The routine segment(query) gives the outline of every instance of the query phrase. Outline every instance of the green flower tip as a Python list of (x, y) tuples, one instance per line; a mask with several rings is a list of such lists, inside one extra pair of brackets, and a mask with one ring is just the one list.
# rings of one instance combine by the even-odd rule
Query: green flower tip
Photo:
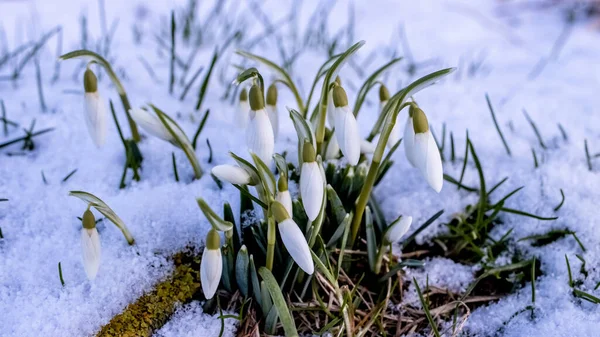
[(303, 149), (303, 162), (314, 162), (316, 159), (316, 153), (314, 148), (312, 144), (309, 140), (305, 140), (304, 142)]
[(239, 96), (239, 100), (242, 101), (248, 101), (248, 93), (246, 88), (243, 88), (240, 92)]
[(286, 191), (288, 190), (288, 186), (287, 177), (283, 174), (282, 174), (279, 179), (278, 182), (278, 191), (281, 192)]
[(347, 95), (344, 89), (340, 86), (335, 86), (333, 89), (333, 102), (335, 107), (343, 107), (348, 106), (348, 100)]
[(89, 209), (85, 211), (82, 218), (82, 224), (83, 228), (88, 229), (92, 229), (96, 227), (96, 223), (95, 218), (92, 212)]
[(250, 106), (253, 111), (257, 111), (263, 109), (265, 105), (264, 103), (264, 99), (263, 94), (259, 86), (255, 84), (253, 84), (249, 92), (249, 100)]
[(429, 131), (429, 127), (427, 118), (424, 112), (420, 108), (416, 107), (415, 107), (412, 114), (413, 122), (413, 126), (415, 134), (420, 133), (424, 133), (428, 131)]
[(287, 212), (285, 208), (280, 202), (274, 201), (271, 205), (271, 210), (276, 222), (280, 223), (290, 218), (290, 216)]
[(95, 74), (88, 68), (87, 68), (84, 74), (83, 82), (84, 84), (84, 88), (86, 93), (92, 93), (97, 92), (97, 78)]
[(269, 105), (274, 106), (277, 104), (278, 92), (276, 87), (274, 83), (268, 87), (266, 99), (266, 104)]
[(379, 90), (379, 98), (381, 102), (388, 101), (390, 97), (390, 95), (389, 91), (385, 85), (383, 84), (381, 84)]
[(336, 81), (337, 85), (341, 86), (342, 85), (341, 80), (342, 79), (338, 76), (340, 75), (336, 76), (335, 83)]
[(220, 249), (221, 243), (221, 239), (219, 234), (217, 230), (213, 229), (210, 229), (208, 233), (206, 239), (206, 248), (210, 250), (215, 250)]

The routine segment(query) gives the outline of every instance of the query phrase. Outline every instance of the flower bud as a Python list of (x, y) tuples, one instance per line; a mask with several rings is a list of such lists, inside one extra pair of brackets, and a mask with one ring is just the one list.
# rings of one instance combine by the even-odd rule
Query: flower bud
[(386, 102), (389, 100), (390, 96), (389, 90), (387, 88), (384, 84), (381, 84), (379, 90), (379, 98), (380, 102)]
[(264, 99), (263, 94), (260, 88), (257, 84), (253, 84), (251, 88), (249, 94), (249, 99), (251, 110), (256, 111), (263, 109), (264, 109), (265, 104), (264, 103)]
[(220, 244), (220, 237), (217, 231), (212, 229), (207, 233), (206, 244), (202, 257), (200, 269), (201, 284), (204, 295), (207, 299), (211, 299), (216, 292), (221, 278), (223, 265)]
[(84, 96), (84, 106), (85, 118), (88, 131), (97, 147), (101, 147), (105, 144), (107, 129), (107, 111), (103, 100), (98, 92), (97, 79), (94, 73), (89, 69), (88, 67), (84, 73), (83, 81), (85, 93)]

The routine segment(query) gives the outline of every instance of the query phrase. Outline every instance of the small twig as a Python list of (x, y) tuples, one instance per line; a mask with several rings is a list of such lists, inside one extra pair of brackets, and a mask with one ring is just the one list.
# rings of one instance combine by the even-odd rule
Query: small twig
[(179, 182), (179, 177), (177, 167), (176, 160), (174, 152), (172, 152), (172, 162), (174, 175), (176, 182)]
[(193, 138), (192, 145), (195, 150), (196, 148), (197, 140), (203, 128), (210, 113), (210, 109), (207, 109), (203, 117), (195, 134)]
[(206, 142), (209, 149), (209, 157), (208, 162), (209, 164), (212, 163), (213, 157), (213, 153), (212, 148), (210, 142), (210, 141), (207, 137)]
[(531, 126), (536, 136), (537, 137), (541, 147), (546, 150), (546, 146), (538, 129), (535, 123), (531, 118), (525, 109), (522, 110), (527, 120)]
[(59, 262), (58, 265), (58, 269), (60, 281), (62, 286), (63, 286), (64, 288), (65, 284), (62, 271), (61, 262)]
[(563, 191), (564, 190), (560, 189), (561, 196), (561, 200), (559, 204), (554, 208), (554, 211), (557, 212), (563, 205), (565, 200), (565, 196)]
[(585, 139), (584, 142), (584, 146), (586, 158), (587, 163), (589, 172), (590, 170), (591, 172), (593, 168), (592, 166), (591, 157), (589, 152), (587, 139)]

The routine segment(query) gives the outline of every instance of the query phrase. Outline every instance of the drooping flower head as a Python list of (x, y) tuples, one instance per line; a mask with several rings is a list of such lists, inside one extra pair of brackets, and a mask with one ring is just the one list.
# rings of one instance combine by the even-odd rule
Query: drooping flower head
[(200, 272), (202, 290), (207, 299), (211, 299), (216, 292), (221, 278), (222, 270), (221, 239), (218, 232), (214, 229), (210, 229), (207, 235), (205, 246), (201, 261)]
[(430, 130), (427, 118), (424, 112), (418, 107), (412, 108), (412, 120), (414, 136), (411, 138), (414, 140), (412, 146), (412, 157), (414, 164), (421, 172), (431, 187), (438, 193), (441, 191), (443, 183), (443, 171), (441, 158), (439, 150), (434, 138)]
[(84, 107), (84, 115), (88, 131), (97, 147), (101, 147), (105, 144), (107, 129), (107, 111), (104, 102), (99, 94), (97, 84), (97, 79), (92, 70), (88, 67), (84, 73), (83, 81), (85, 93), (84, 98), (85, 102)]
[(211, 169), (211, 173), (221, 180), (226, 181), (232, 184), (243, 185), (255, 185), (256, 183), (253, 178), (251, 174), (241, 167), (233, 165), (217, 165)]
[(387, 229), (384, 236), (384, 241), (388, 244), (390, 244), (398, 241), (406, 234), (409, 229), (412, 222), (412, 216), (401, 216), (392, 223)]
[(332, 94), (334, 106), (333, 115), (335, 123), (335, 128), (334, 132), (341, 150), (343, 154), (351, 165), (355, 165), (358, 163), (360, 156), (360, 134), (357, 122), (353, 114), (348, 105), (348, 99), (345, 90), (340, 86), (334, 86)]
[(322, 174), (316, 159), (315, 149), (309, 141), (305, 141), (303, 148), (303, 162), (301, 167), (300, 186), (300, 192), (302, 199), (302, 203), (309, 220), (314, 221), (317, 217), (320, 211), (323, 202), (324, 182)]
[(276, 201), (271, 204), (271, 211), (278, 225), (279, 232), (283, 243), (292, 258), (304, 272), (310, 275), (314, 273), (314, 263), (304, 234), (299, 227), (294, 221), (281, 203)]
[(82, 219), (81, 239), (82, 249), (83, 263), (86, 274), (89, 280), (95, 280), (100, 264), (101, 254), (101, 246), (98, 232), (96, 228), (96, 222), (93, 214), (88, 208), (84, 213)]
[(250, 114), (250, 121), (246, 133), (246, 140), (249, 150), (257, 155), (264, 162), (268, 165), (271, 161), (274, 150), (274, 135), (272, 126), (265, 108), (263, 93), (258, 85), (253, 84), (249, 92)]
[(278, 136), (279, 128), (278, 112), (277, 105), (278, 93), (277, 88), (274, 83), (268, 87), (266, 99), (266, 108), (273, 130), (275, 140)]

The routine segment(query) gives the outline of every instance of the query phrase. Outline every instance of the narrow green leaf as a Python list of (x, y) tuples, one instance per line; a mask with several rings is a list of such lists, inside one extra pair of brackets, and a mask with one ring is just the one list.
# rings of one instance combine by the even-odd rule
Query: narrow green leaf
[(96, 209), (120, 229), (129, 244), (133, 245), (135, 241), (124, 222), (117, 215), (108, 205), (99, 198), (92, 194), (87, 192), (81, 191), (70, 191), (69, 195), (76, 197), (80, 199), (89, 204)]
[(232, 223), (224, 220), (219, 217), (208, 205), (203, 198), (197, 198), (197, 202), (200, 208), (211, 225), (215, 230), (224, 232), (232, 229), (233, 225)]
[(273, 301), (274, 305), (277, 309), (279, 317), (284, 329), (286, 337), (299, 337), (298, 333), (296, 329), (295, 323), (291, 315), (287, 304), (284, 298), (280, 288), (276, 280), (272, 274), (268, 269), (264, 267), (260, 267), (259, 272), (260, 276), (262, 277), (269, 292)]
[(237, 283), (242, 294), (246, 297), (248, 296), (249, 290), (248, 280), (249, 276), (249, 257), (248, 252), (245, 246), (243, 246), (238, 252), (236, 260), (235, 269), (235, 274)]
[(376, 236), (373, 224), (373, 219), (371, 211), (368, 205), (365, 210), (365, 225), (366, 233), (367, 249), (369, 265), (372, 271), (376, 270), (375, 269), (377, 253), (378, 246), (376, 240)]
[(394, 65), (398, 62), (402, 60), (402, 57), (393, 59), (381, 67), (374, 72), (363, 84), (359, 90), (356, 99), (353, 112), (354, 116), (357, 116), (367, 95), (369, 91), (376, 83), (379, 78), (383, 73)]

